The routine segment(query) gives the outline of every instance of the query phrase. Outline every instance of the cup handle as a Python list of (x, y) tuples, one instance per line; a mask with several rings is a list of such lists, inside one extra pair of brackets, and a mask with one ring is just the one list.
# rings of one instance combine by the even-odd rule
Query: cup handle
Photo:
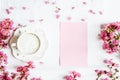
[(11, 45), (12, 47), (16, 47), (16, 43), (12, 43)]

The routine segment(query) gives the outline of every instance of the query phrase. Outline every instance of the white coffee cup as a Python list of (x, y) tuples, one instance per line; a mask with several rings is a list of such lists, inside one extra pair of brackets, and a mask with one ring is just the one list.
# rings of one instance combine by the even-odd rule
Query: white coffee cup
[(37, 53), (37, 51), (40, 47), (40, 40), (38, 36), (34, 33), (25, 33), (27, 32), (24, 33), (19, 36), (18, 37), (15, 43), (12, 43), (12, 46), (16, 47), (20, 52), (26, 55), (34, 54), (36, 51)]

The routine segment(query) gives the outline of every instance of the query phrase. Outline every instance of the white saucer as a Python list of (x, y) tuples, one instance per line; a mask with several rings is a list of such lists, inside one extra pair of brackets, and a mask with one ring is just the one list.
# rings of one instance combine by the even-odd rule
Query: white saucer
[(34, 29), (31, 27), (21, 27), (23, 28), (19, 28), (15, 31), (13, 36), (10, 41), (10, 45), (12, 52), (15, 57), (15, 58), (19, 59), (23, 61), (32, 61), (30, 60), (34, 61), (38, 61), (42, 58), (44, 53), (45, 53), (46, 50), (48, 45), (48, 41), (47, 40), (44, 32), (40, 29), (36, 28), (36, 30), (34, 27)]

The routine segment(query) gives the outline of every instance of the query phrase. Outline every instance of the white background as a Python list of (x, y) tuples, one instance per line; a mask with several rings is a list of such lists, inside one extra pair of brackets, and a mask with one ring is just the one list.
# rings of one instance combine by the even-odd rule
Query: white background
[[(120, 59), (119, 55), (115, 54), (110, 55), (105, 52), (102, 48), (102, 41), (98, 39), (98, 35), (100, 32), (100, 25), (106, 23), (117, 21), (120, 21), (120, 9), (119, 11), (120, 4), (120, 0), (56, 0), (56, 2), (57, 4), (53, 6), (54, 5), (48, 4), (47, 6), (44, 2), (44, 0), (0, 0), (0, 20), (4, 20), (3, 19), (8, 17), (12, 19), (16, 26), (19, 22), (20, 23), (24, 25), (31, 25), (36, 24), (40, 26), (46, 33), (49, 43), (49, 47), (46, 52), (44, 57), (41, 61), (45, 63), (42, 65), (36, 63), (36, 69), (31, 71), (31, 77), (34, 76), (38, 77), (41, 76), (43, 80), (63, 80), (64, 75), (69, 74), (69, 71), (74, 70), (75, 70), (81, 73), (82, 76), (80, 80), (95, 80), (96, 76), (97, 77), (94, 71), (94, 69), (98, 68), (103, 68), (105, 67), (102, 61), (107, 58), (107, 59), (111, 59), (112, 58), (117, 61), (119, 62), (120, 61), (119, 57)], [(80, 22), (80, 19), (84, 18), (88, 24), (88, 66), (87, 66), (83, 68), (82, 67), (78, 68), (67, 68), (59, 67), (59, 22), (68, 21), (70, 20), (65, 19), (69, 16), (73, 17), (72, 18), (70, 22)], [(17, 66), (22, 65), (26, 64), (25, 63), (18, 60), (13, 57), (10, 52), (10, 51), (9, 47), (7, 50), (3, 50), (8, 54), (9, 58), (8, 70), (10, 71), (14, 71), (16, 67)], [(61, 15), (60, 19), (56, 19), (55, 16), (56, 13), (54, 11), (56, 6), (60, 7), (61, 9), (60, 15)], [(13, 6), (16, 8), (8, 15), (6, 14), (5, 9), (11, 7), (9, 6)], [(93, 10), (97, 13), (94, 15), (89, 13), (90, 8), (91, 9)], [(30, 18), (35, 20), (35, 23), (29, 23)], [(22, 11), (22, 7), (25, 6), (29, 9), (23, 10)], [(71, 6), (75, 6), (75, 10), (71, 11)], [(99, 15), (98, 11), (103, 11), (103, 15)], [(39, 23), (38, 19), (44, 19), (44, 21), (40, 23)], [(85, 1), (87, 2), (87, 5), (83, 5), (82, 2)], [(54, 1), (55, 0), (50, 0), (50, 2)]]

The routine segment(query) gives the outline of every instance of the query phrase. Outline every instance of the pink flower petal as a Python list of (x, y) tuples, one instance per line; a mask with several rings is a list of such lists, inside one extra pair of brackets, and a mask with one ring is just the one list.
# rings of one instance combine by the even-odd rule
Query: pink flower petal
[(103, 12), (101, 11), (98, 12), (100, 13), (98, 14), (103, 15)]
[(55, 13), (59, 13), (61, 9), (57, 7), (56, 8)]
[(89, 10), (89, 13), (94, 14), (96, 14), (93, 10)]
[(55, 5), (56, 4), (55, 0), (53, 3), (52, 1), (52, 5)]
[(74, 6), (70, 8), (73, 10), (76, 8)]
[(35, 20), (29, 20), (30, 23), (35, 22)]
[(18, 26), (21, 27), (23, 25), (19, 23)]
[(44, 62), (40, 62), (40, 64), (44, 64)]
[(12, 6), (8, 8), (11, 10), (13, 10), (15, 8)]
[(85, 21), (85, 19), (81, 19), (81, 21)]
[(94, 12), (92, 11), (94, 10), (89, 10), (90, 13)]
[(39, 22), (41, 22), (45, 19), (40, 19)]
[(45, 0), (44, 2), (45, 4), (49, 4), (50, 3), (49, 0)]
[(71, 20), (73, 18), (69, 16), (68, 18), (67, 16), (67, 20)]
[(59, 13), (59, 10), (55, 10), (55, 13)]
[(25, 10), (28, 8), (24, 6), (23, 5), (22, 9)]
[(11, 13), (9, 9), (6, 9), (6, 13), (9, 14)]
[(57, 16), (56, 14), (56, 19), (59, 19), (60, 17), (59, 13)]
[(86, 2), (81, 2), (85, 5), (88, 3)]

